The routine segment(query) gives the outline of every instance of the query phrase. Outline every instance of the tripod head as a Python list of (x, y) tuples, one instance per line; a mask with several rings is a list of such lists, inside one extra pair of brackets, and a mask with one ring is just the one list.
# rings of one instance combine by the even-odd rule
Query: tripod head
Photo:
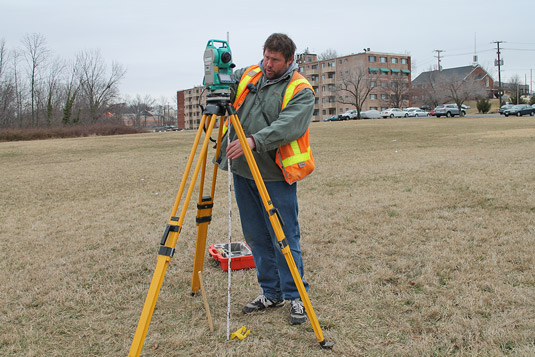
[(232, 55), (227, 41), (213, 39), (208, 41), (204, 54), (204, 84), (207, 90), (207, 103), (211, 103), (223, 101), (229, 103), (231, 99), (230, 85), (235, 83), (235, 80), (232, 75), (232, 69), (236, 66), (232, 62)]

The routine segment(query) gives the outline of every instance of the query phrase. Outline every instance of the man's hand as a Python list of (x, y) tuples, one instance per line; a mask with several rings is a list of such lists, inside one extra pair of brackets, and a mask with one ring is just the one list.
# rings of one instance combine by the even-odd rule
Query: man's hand
[[(227, 157), (230, 159), (234, 159), (238, 158), (244, 154), (243, 150), (240, 144), (239, 140), (233, 140), (228, 146), (226, 150)], [(254, 150), (256, 145), (254, 139), (251, 137), (247, 137), (247, 142), (252, 151), (253, 150)]]

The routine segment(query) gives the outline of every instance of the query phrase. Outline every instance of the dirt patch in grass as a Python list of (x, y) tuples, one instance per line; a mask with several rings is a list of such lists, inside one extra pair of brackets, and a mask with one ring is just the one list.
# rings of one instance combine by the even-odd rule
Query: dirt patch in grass
[[(327, 339), (335, 342), (335, 355), (535, 355), (535, 269), (535, 147), (533, 118), (485, 118), (369, 120), (311, 124), (311, 141), (318, 169), (298, 186), (303, 253), (310, 298)], [(127, 355), (156, 264), (157, 252), (195, 135), (189, 131), (25, 142), (0, 142), (0, 272), (0, 356)], [(189, 296), (196, 234), (195, 202), (191, 203), (179, 240), (176, 253), (169, 266), (141, 355), (200, 355), (324, 356), (309, 324), (289, 326), (287, 307), (251, 316), (241, 314), (241, 306), (258, 293), (254, 270), (235, 271), (233, 275), (232, 302), (232, 330), (245, 326), (252, 332), (244, 341), (226, 341), (227, 274), (206, 260), (204, 278), (216, 330), (210, 334), (201, 298)], [(220, 172), (207, 244), (226, 242), (228, 222), (226, 173)], [(239, 220), (234, 214), (233, 240), (241, 240)]]

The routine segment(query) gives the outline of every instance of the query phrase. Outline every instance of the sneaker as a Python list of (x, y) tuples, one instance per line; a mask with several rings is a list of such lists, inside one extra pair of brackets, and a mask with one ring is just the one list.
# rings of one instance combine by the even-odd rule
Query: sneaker
[(242, 312), (246, 314), (249, 313), (265, 310), (266, 308), (270, 308), (281, 307), (284, 305), (284, 300), (272, 300), (263, 295), (259, 295), (258, 297), (251, 302), (248, 303), (243, 307)]
[(304, 305), (300, 298), (297, 298), (290, 301), (291, 305), (290, 312), (290, 323), (295, 325), (296, 324), (301, 324), (305, 322), (306, 320), (306, 314), (305, 310)]

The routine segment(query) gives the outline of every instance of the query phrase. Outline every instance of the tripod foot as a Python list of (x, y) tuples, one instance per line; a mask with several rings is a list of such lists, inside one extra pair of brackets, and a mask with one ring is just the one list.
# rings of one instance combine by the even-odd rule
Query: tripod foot
[(334, 342), (329, 342), (325, 340), (324, 340), (320, 342), (320, 346), (324, 349), (332, 349), (334, 345)]

